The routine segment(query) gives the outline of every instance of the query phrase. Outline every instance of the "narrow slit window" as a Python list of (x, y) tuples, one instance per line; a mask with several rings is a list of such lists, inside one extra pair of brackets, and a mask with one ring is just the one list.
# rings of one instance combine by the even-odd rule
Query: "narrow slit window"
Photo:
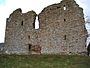
[(38, 17), (37, 15), (35, 22), (35, 29), (39, 29), (39, 24)]
[(31, 44), (28, 44), (28, 48), (30, 52), (31, 50)]
[(64, 5), (63, 9), (66, 10), (66, 6)]
[(28, 36), (28, 39), (30, 39), (30, 36)]
[(64, 40), (66, 40), (66, 35), (64, 35)]
[(64, 23), (66, 20), (67, 19), (64, 19)]
[(23, 20), (21, 23), (21, 26), (23, 26)]

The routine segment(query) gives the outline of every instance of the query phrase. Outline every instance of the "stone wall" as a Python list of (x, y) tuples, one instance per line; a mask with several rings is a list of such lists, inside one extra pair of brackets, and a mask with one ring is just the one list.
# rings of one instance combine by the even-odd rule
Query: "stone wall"
[(6, 27), (5, 44), (7, 46), (5, 46), (7, 53), (15, 53), (28, 54), (29, 52), (29, 48), (30, 46), (35, 44), (36, 46), (37, 44), (37, 39), (36, 41), (37, 36), (37, 32), (34, 28), (35, 19), (37, 15), (34, 11), (30, 11), (26, 13), (22, 13), (22, 10), (20, 9), (18, 9), (14, 11), (7, 20)]
[(40, 45), (42, 45), (42, 53), (48, 53), (53, 54), (60, 53), (58, 54), (62, 53), (65, 54), (63, 53), (67, 54), (76, 53), (74, 54), (79, 53), (87, 51), (86, 50), (85, 46), (86, 38), (87, 33), (84, 25), (85, 23), (84, 18), (83, 9), (79, 7), (74, 0), (65, 0), (61, 1), (61, 3), (51, 5), (45, 8), (42, 11), (39, 15), (40, 29), (39, 33), (40, 31), (39, 37), (40, 35)]
[[(84, 18), (83, 9), (79, 7), (74, 0), (62, 0), (61, 3), (55, 4), (48, 6), (42, 10), (42, 11), (38, 16), (34, 11), (30, 11), (26, 13), (22, 13), (22, 10), (20, 9), (15, 10), (10, 16), (7, 20), (6, 26), (5, 45), (5, 49), (7, 53), (25, 54), (41, 54), (39, 53), (46, 54), (78, 54), (84, 52), (86, 52), (85, 43), (86, 45), (86, 37), (87, 33), (85, 28), (84, 25), (85, 23)], [(35, 30), (35, 21), (37, 15), (39, 19), (40, 28), (37, 30)]]

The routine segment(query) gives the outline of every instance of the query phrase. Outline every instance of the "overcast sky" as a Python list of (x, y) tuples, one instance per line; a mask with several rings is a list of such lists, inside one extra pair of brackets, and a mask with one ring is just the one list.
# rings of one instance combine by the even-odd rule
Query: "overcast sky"
[[(29, 11), (32, 10), (34, 10), (38, 15), (43, 9), (43, 8), (47, 6), (55, 3), (58, 3), (62, 0), (0, 0), (0, 42), (4, 42), (5, 30), (6, 22), (6, 18), (8, 18), (11, 13), (16, 9), (18, 8), (22, 8), (22, 12), (24, 13)], [(81, 7), (85, 8), (84, 9), (84, 12), (86, 18), (87, 16), (90, 17), (90, 7), (89, 9), (90, 5), (90, 0), (76, 0), (76, 1), (80, 6)]]

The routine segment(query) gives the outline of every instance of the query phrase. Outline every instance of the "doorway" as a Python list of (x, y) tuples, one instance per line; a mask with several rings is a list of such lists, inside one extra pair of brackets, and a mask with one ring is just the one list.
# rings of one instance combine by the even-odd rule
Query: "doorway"
[(31, 53), (31, 49), (32, 45), (30, 44), (28, 44), (28, 49), (30, 55)]

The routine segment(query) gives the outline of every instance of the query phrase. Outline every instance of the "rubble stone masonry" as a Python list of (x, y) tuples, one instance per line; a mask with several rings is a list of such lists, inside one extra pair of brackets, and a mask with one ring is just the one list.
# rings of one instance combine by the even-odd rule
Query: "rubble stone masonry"
[[(30, 11), (26, 13), (22, 13), (22, 10), (20, 9), (15, 10), (12, 14), (10, 14), (9, 18), (7, 18), (6, 26), (5, 39), (5, 49), (6, 53), (14, 54), (80, 54), (84, 52), (86, 52), (85, 43), (86, 45), (86, 38), (87, 32), (84, 25), (85, 23), (84, 18), (83, 9), (79, 7), (79, 5), (73, 0), (62, 0), (60, 3), (51, 5), (44, 8), (38, 16), (34, 11)], [(39, 24), (40, 28), (36, 30), (35, 27), (35, 21), (37, 15), (39, 19)]]

